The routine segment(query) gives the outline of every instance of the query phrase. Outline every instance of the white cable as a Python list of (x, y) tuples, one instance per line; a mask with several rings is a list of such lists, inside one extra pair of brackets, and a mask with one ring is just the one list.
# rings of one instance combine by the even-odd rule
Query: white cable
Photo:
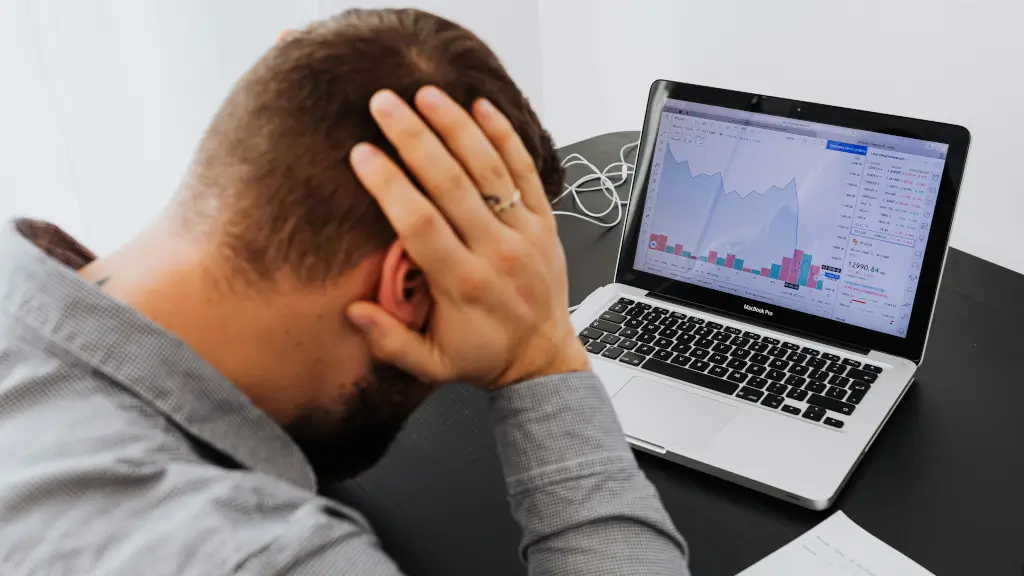
[[(629, 203), (618, 195), (617, 187), (625, 183), (635, 170), (635, 164), (626, 160), (627, 151), (639, 145), (639, 140), (625, 145), (620, 150), (618, 162), (614, 162), (601, 170), (578, 153), (569, 154), (562, 162), (563, 167), (582, 165), (590, 169), (591, 173), (580, 178), (573, 183), (566, 186), (565, 190), (552, 203), (556, 202), (568, 194), (572, 194), (574, 203), (585, 215), (574, 212), (556, 211), (552, 214), (575, 217), (603, 227), (614, 227), (622, 221), (624, 214), (622, 205)], [(609, 201), (608, 208), (601, 212), (592, 212), (584, 206), (580, 199), (579, 192), (601, 191)], [(615, 220), (609, 223), (601, 219), (613, 211), (617, 210)], [(583, 187), (583, 184), (599, 179), (599, 185)], [(619, 176), (618, 181), (612, 181), (610, 176)]]

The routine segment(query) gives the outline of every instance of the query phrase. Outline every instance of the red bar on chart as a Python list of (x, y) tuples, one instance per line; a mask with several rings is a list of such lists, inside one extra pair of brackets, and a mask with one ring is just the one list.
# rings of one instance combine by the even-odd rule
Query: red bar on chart
[(750, 273), (751, 272), (751, 268), (742, 268), (742, 272)]
[(816, 265), (812, 265), (810, 268), (810, 273), (807, 279), (806, 286), (814, 288), (816, 287), (816, 283), (820, 270), (820, 266)]
[(794, 252), (790, 274), (787, 281), (794, 284), (798, 284), (799, 280), (800, 267), (802, 262), (803, 250), (795, 249)]
[(734, 268), (735, 259), (735, 255), (731, 254), (727, 254), (725, 266), (730, 269)]
[(677, 255), (682, 255), (683, 250), (684, 246), (681, 244), (675, 244), (674, 249), (674, 254)]
[(770, 270), (771, 269), (762, 267), (761, 270), (761, 274), (759, 275), (766, 277), (770, 276)]
[(708, 260), (709, 263), (715, 264), (717, 261), (717, 255), (718, 257), (717, 251), (709, 251)]
[(698, 260), (698, 256), (694, 255), (691, 255), (690, 258), (692, 260)]
[(787, 257), (783, 257), (783, 259), (779, 278), (786, 282), (790, 282), (790, 278), (792, 270), (792, 266), (793, 260)]
[(654, 249), (660, 251), (664, 251), (666, 247), (668, 239), (667, 235), (662, 235), (652, 234), (650, 246)]

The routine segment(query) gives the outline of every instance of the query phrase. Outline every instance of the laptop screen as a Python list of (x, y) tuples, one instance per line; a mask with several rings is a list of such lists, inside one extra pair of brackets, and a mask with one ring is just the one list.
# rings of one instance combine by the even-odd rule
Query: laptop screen
[(669, 99), (661, 113), (634, 266), (637, 270), (905, 338), (915, 295), (948, 146), (938, 143)]

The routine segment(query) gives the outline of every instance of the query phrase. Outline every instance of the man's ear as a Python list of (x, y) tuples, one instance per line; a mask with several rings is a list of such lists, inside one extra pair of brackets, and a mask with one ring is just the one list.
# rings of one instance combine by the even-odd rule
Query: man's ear
[(419, 268), (410, 260), (399, 242), (395, 241), (387, 250), (382, 266), (380, 286), (377, 301), (382, 308), (394, 317), (414, 330), (419, 330), (424, 327), (431, 308), (431, 302), (426, 280)]

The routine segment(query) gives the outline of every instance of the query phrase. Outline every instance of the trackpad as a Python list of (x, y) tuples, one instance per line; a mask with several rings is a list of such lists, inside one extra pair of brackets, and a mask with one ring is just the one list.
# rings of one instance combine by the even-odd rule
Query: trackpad
[(611, 399), (626, 434), (647, 443), (653, 444), (683, 455), (694, 456), (703, 452), (725, 427), (738, 411), (737, 407), (640, 377), (634, 377)]

